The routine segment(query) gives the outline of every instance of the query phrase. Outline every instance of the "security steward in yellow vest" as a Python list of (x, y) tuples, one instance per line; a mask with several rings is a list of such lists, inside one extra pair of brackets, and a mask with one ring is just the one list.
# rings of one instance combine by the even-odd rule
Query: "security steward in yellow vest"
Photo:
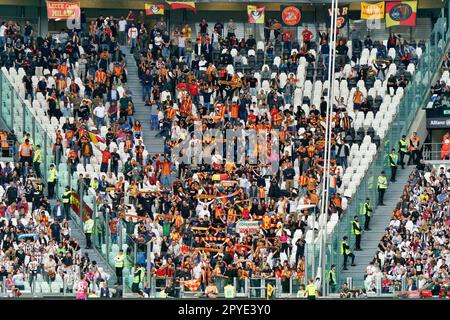
[(33, 166), (37, 177), (40, 178), (42, 177), (40, 166), (42, 161), (42, 152), (40, 146), (41, 145), (37, 145), (33, 155)]
[(70, 209), (71, 199), (72, 193), (69, 186), (65, 186), (65, 191), (61, 197), (64, 208), (64, 209), (66, 216), (66, 220), (70, 220)]
[(399, 158), (400, 164), (403, 170), (405, 168), (404, 165), (405, 165), (404, 161), (404, 157), (407, 153), (408, 155), (408, 143), (406, 140), (406, 135), (403, 135), (398, 144), (399, 152)]
[(234, 287), (230, 281), (224, 288), (224, 297), (227, 298), (235, 298), (236, 296), (236, 291)]
[(117, 281), (119, 284), (122, 283), (122, 278), (123, 270), (125, 262), (125, 256), (122, 249), (121, 249), (114, 259), (115, 263), (115, 269), (116, 273)]
[(131, 288), (133, 293), (138, 293), (139, 291), (139, 286), (144, 276), (145, 270), (141, 269), (138, 264), (135, 264), (133, 276), (132, 288)]
[(388, 187), (388, 181), (384, 171), (381, 171), (381, 175), (378, 176), (378, 185), (377, 183), (378, 191), (378, 196), (379, 194), (378, 201), (378, 205), (382, 206), (386, 205), (384, 203), (384, 196), (385, 192)]
[(88, 219), (84, 222), (83, 229), (85, 235), (86, 241), (86, 249), (91, 249), (92, 247), (92, 243), (91, 239), (94, 227), (94, 220), (89, 216), (88, 215)]
[(371, 217), (373, 214), (373, 210), (370, 204), (370, 199), (368, 198), (366, 198), (366, 202), (364, 204), (363, 210), (363, 214), (365, 217), (364, 226), (364, 230), (366, 231), (370, 231), (369, 225)]
[(344, 266), (343, 270), (348, 270), (347, 267), (347, 262), (349, 256), (352, 259), (351, 266), (355, 266), (354, 261), (355, 257), (353, 253), (350, 251), (348, 243), (348, 237), (346, 236), (344, 236), (342, 241), (341, 244), (341, 255), (343, 255), (344, 259)]
[(336, 283), (335, 265), (333, 264), (328, 272), (328, 281), (330, 293), (335, 293), (336, 287), (337, 281)]
[(310, 279), (308, 284), (306, 287), (305, 292), (306, 290), (306, 295), (308, 300), (315, 300), (316, 298), (317, 293), (317, 289), (314, 283), (313, 279)]
[(55, 188), (57, 181), (57, 172), (55, 166), (52, 164), (51, 163), (48, 173), (47, 183), (48, 189), (48, 199), (53, 199), (55, 194)]
[(361, 233), (362, 229), (360, 227), (359, 223), (359, 219), (357, 215), (355, 217), (354, 215), (354, 220), (352, 222), (352, 234), (355, 235), (355, 251), (362, 251), (361, 246), (360, 248), (361, 238)]
[(396, 176), (398, 164), (398, 155), (395, 151), (395, 149), (394, 147), (391, 151), (391, 152), (389, 155), (389, 165), (391, 169), (391, 176), (390, 181), (392, 182), (396, 182)]

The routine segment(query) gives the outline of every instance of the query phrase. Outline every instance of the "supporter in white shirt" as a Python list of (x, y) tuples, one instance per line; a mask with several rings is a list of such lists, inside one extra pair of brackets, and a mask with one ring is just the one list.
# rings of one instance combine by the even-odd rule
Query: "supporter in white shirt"
[(164, 102), (168, 100), (171, 100), (171, 94), (169, 90), (167, 89), (161, 93), (161, 102)]
[(201, 60), (199, 62), (199, 70), (202, 71), (206, 72), (207, 70), (207, 62), (203, 56), (202, 56)]
[(209, 220), (210, 216), (210, 212), (207, 210), (207, 206), (206, 205), (199, 211), (198, 215), (200, 219)]
[(96, 125), (97, 129), (100, 129), (100, 127), (105, 125), (105, 124), (106, 108), (102, 105), (104, 104), (99, 104), (94, 110), (94, 114), (96, 117)]
[(154, 42), (156, 46), (161, 48), (163, 41), (163, 40), (160, 34), (159, 33), (155, 36), (154, 41)]

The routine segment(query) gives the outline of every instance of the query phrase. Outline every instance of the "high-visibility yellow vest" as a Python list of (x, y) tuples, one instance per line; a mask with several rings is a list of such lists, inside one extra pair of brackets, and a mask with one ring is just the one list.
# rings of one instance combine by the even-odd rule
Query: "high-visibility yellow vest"
[(94, 221), (91, 219), (87, 219), (89, 220), (85, 221), (84, 226), (84, 233), (88, 233), (91, 234), (93, 233)]
[[(352, 223), (352, 234), (355, 235), (360, 235), (361, 233), (361, 231), (359, 229), (359, 222), (358, 222), (354, 220)], [(356, 223), (356, 227), (355, 229), (355, 225)]]
[(90, 184), (90, 185), (95, 191), (98, 187), (98, 181), (95, 179), (93, 179)]
[(70, 203), (70, 200), (72, 192), (71, 191), (67, 191), (63, 193), (62, 198), (62, 202), (65, 203)]
[(56, 178), (56, 169), (52, 168), (53, 169), (49, 169), (49, 176), (47, 180), (49, 182), (55, 182)]
[(408, 151), (407, 149), (408, 143), (405, 141), (401, 139), (399, 142), (400, 148), (399, 146), (399, 151), (406, 153)]
[(118, 268), (123, 268), (124, 266), (124, 257), (123, 253), (122, 255), (117, 254), (119, 255), (116, 255), (115, 260), (116, 260), (115, 267)]
[[(396, 167), (398, 163), (398, 155), (394, 153), (393, 153), (389, 155), (389, 160), (390, 158), (389, 165), (391, 167)], [(392, 164), (393, 163), (395, 164)]]
[(41, 161), (41, 150), (39, 149), (35, 151), (33, 159), (33, 162), (41, 163), (42, 159)]
[(367, 215), (367, 216), (371, 217), (373, 212), (371, 207), (369, 203), (365, 203), (364, 206), (363, 211), (363, 215)]
[(306, 291), (308, 296), (315, 296), (316, 294), (316, 290), (317, 290), (314, 284), (308, 284), (306, 287)]
[[(137, 283), (136, 284), (141, 282), (142, 271), (139, 267), (135, 272), (133, 279), (133, 283)], [(141, 272), (138, 271), (141, 270)]]
[(236, 293), (235, 289), (233, 285), (230, 284), (224, 287), (224, 294), (225, 298), (234, 298)]
[(328, 276), (329, 284), (336, 284), (336, 282), (335, 271), (331, 270), (328, 272)]
[(388, 182), (386, 176), (381, 176), (381, 174), (378, 178), (378, 188), (381, 189), (387, 189), (388, 187)]
[(342, 241), (341, 244), (341, 256), (342, 254), (343, 256), (345, 251), (345, 255), (348, 255), (351, 253), (349, 249), (348, 249), (347, 247), (344, 252), (344, 245), (345, 246), (349, 247), (348, 246), (348, 245), (346, 241)]

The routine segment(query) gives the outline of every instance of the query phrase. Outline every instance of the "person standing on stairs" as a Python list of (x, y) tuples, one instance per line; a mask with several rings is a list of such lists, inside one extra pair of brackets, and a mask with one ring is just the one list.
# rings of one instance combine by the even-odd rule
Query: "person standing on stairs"
[(153, 77), (152, 76), (149, 69), (147, 69), (143, 77), (143, 96), (142, 100), (145, 101), (147, 100), (147, 96), (149, 100), (150, 99), (152, 90)]
[(55, 194), (55, 185), (56, 187), (58, 177), (58, 173), (56, 169), (54, 164), (51, 164), (49, 170), (47, 182), (48, 188), (48, 199), (53, 199), (53, 198)]
[(131, 55), (133, 53), (136, 46), (136, 40), (138, 35), (138, 31), (134, 24), (134, 22), (128, 30), (128, 36), (130, 40), (130, 51)]
[(328, 280), (330, 293), (335, 293), (336, 289), (336, 284), (337, 284), (336, 280), (335, 269), (335, 265), (333, 264), (330, 269), (328, 273)]
[(385, 192), (388, 187), (388, 182), (385, 173), (384, 169), (378, 177), (378, 196), (379, 194), (378, 201), (378, 205), (383, 206), (385, 206), (384, 201), (384, 196)]
[(405, 169), (405, 165), (404, 160), (405, 155), (408, 154), (408, 144), (406, 141), (406, 135), (402, 135), (402, 137), (399, 142), (398, 144), (399, 152), (399, 159), (402, 169)]
[(91, 239), (94, 227), (94, 221), (90, 215), (89, 215), (86, 221), (84, 222), (83, 229), (85, 235), (86, 241), (86, 248), (84, 249), (92, 249), (92, 243)]
[(362, 251), (361, 246), (360, 248), (361, 238), (361, 233), (362, 229), (360, 227), (359, 223), (359, 219), (357, 215), (356, 216), (355, 214), (354, 219), (352, 222), (352, 234), (355, 235), (355, 251)]
[(398, 164), (398, 155), (395, 151), (395, 149), (394, 147), (391, 151), (391, 152), (389, 155), (389, 165), (391, 169), (391, 176), (390, 181), (392, 182), (396, 182), (396, 176)]
[(369, 231), (371, 230), (369, 227), (370, 220), (373, 213), (373, 210), (370, 204), (370, 198), (366, 198), (366, 202), (364, 204), (363, 210), (363, 214), (365, 217), (364, 225), (364, 229), (365, 231)]
[(419, 164), (420, 156), (420, 151), (419, 147), (420, 143), (420, 139), (417, 134), (416, 132), (413, 132), (412, 136), (409, 140), (409, 150), (411, 155), (408, 161), (408, 164), (412, 163), (411, 162), (415, 165), (417, 165)]
[(157, 130), (159, 129), (158, 112), (158, 106), (156, 102), (154, 101), (152, 101), (150, 105), (150, 130)]
[(355, 261), (355, 255), (350, 251), (348, 243), (348, 237), (346, 236), (344, 236), (342, 241), (341, 244), (341, 254), (344, 258), (344, 263), (343, 270), (348, 270), (347, 265), (348, 256), (352, 258), (351, 266), (355, 266), (354, 259)]
[(64, 211), (66, 216), (66, 220), (71, 220), (70, 215), (70, 201), (72, 194), (72, 192), (69, 186), (66, 186), (65, 188), (65, 192), (61, 195), (63, 205), (64, 207)]
[(125, 256), (122, 249), (121, 249), (118, 254), (114, 257), (115, 265), (116, 275), (118, 283), (122, 283), (122, 278), (123, 270), (125, 262)]

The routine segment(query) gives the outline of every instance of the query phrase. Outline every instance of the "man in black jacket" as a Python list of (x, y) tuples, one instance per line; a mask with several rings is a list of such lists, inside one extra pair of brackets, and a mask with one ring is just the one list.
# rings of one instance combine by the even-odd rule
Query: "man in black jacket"
[(6, 194), (8, 201), (7, 205), (10, 205), (11, 203), (16, 201), (18, 196), (18, 190), (13, 181), (10, 181), (6, 191)]
[(347, 159), (350, 154), (350, 149), (347, 144), (341, 143), (342, 144), (337, 144), (337, 147), (336, 154), (338, 162), (344, 169), (348, 167), (348, 164)]
[(108, 289), (108, 285), (106, 281), (103, 282), (103, 286), (100, 290), (100, 298), (109, 298), (111, 297), (109, 287)]

